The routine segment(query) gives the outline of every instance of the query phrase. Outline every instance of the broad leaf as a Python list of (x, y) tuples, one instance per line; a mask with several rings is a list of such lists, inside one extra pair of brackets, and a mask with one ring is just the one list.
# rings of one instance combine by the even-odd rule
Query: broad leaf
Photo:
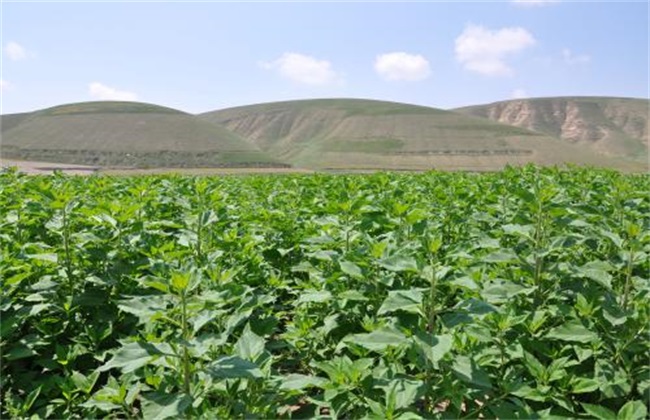
[(251, 362), (236, 356), (226, 356), (220, 358), (209, 365), (206, 370), (209, 374), (215, 378), (223, 379), (228, 378), (241, 378), (250, 379), (261, 378), (263, 375), (257, 365)]
[(425, 333), (421, 333), (413, 338), (416, 347), (425, 357), (428, 360), (435, 366), (452, 348), (452, 335), (441, 335), (433, 336)]
[(582, 406), (587, 414), (593, 418), (601, 420), (609, 420), (616, 419), (616, 415), (617, 414), (605, 407), (593, 404), (585, 403), (581, 403)]
[(142, 408), (144, 418), (154, 420), (161, 420), (169, 418), (181, 418), (192, 402), (192, 398), (188, 395), (184, 394), (169, 394), (158, 392), (151, 393), (146, 393), (142, 395), (143, 399)]
[(329, 301), (332, 297), (332, 293), (326, 290), (320, 291), (309, 291), (302, 293), (298, 299), (296, 300), (295, 304), (298, 305), (305, 303), (323, 303)]
[(402, 255), (396, 254), (382, 259), (378, 261), (379, 265), (385, 269), (389, 271), (398, 272), (417, 272), (418, 270), (416, 261), (413, 257)]
[(636, 400), (627, 402), (619, 411), (617, 417), (618, 420), (642, 420), (647, 418), (647, 407), (641, 400)]
[(478, 366), (474, 360), (466, 356), (456, 356), (455, 361), (452, 366), (452, 369), (457, 376), (463, 381), (469, 384), (480, 388), (491, 389), (492, 387), (490, 379), (487, 373)]
[(264, 351), (265, 347), (265, 340), (253, 332), (250, 328), (250, 324), (247, 324), (241, 336), (235, 345), (236, 353), (240, 358), (255, 362)]
[(349, 261), (341, 261), (340, 263), (341, 271), (346, 274), (353, 278), (355, 278), (359, 279), (363, 278), (363, 274), (359, 266)]
[(113, 353), (113, 358), (98, 369), (100, 372), (109, 370), (113, 368), (118, 368), (124, 373), (131, 372), (150, 363), (157, 358), (164, 356), (167, 357), (177, 357), (174, 353), (172, 347), (164, 343), (157, 344), (137, 342), (125, 344)]
[(389, 291), (387, 297), (382, 304), (377, 313), (379, 315), (396, 311), (401, 311), (423, 315), (422, 308), (422, 301), (423, 295), (421, 289), (411, 289), (409, 290), (399, 290)]
[(389, 347), (393, 346), (398, 346), (406, 342), (406, 336), (394, 329), (383, 328), (366, 334), (359, 334), (349, 335), (342, 340), (346, 343), (358, 345), (372, 351), (381, 352), (385, 351)]
[(572, 320), (558, 327), (551, 329), (545, 338), (571, 342), (589, 343), (598, 340), (598, 335), (594, 332), (586, 328), (577, 320)]
[(324, 378), (299, 374), (291, 374), (281, 379), (280, 389), (287, 390), (301, 390), (306, 388), (315, 387), (320, 387), (329, 382)]

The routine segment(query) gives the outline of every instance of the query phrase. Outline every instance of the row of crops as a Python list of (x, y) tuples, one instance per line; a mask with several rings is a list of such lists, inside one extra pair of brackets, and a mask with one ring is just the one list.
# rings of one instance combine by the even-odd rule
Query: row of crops
[(446, 418), (646, 418), (650, 390), (650, 262), (650, 177), (589, 169), (558, 170), (528, 167), (487, 174), (456, 173), (215, 177), (148, 176), (144, 177), (109, 177), (25, 176), (10, 170), (0, 174), (1, 418), (47, 417), (52, 418), (366, 418), (389, 419)]

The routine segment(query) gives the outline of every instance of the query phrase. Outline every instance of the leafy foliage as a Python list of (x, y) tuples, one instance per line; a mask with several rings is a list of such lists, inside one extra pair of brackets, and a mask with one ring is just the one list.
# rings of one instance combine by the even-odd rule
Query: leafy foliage
[(649, 285), (650, 220), (649, 177), (589, 169), (558, 170), (528, 167), (487, 174), (456, 173), (221, 177), (29, 177), (10, 171), (0, 174), (1, 385), (3, 418), (40, 417), (67, 418), (300, 417), (409, 419), (455, 417), (522, 418), (545, 417), (645, 419), (650, 396)]

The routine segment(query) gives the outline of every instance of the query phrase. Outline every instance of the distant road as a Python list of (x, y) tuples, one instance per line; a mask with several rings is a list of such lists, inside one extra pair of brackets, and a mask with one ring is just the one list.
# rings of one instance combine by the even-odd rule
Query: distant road
[(95, 173), (99, 173), (109, 175), (146, 175), (175, 173), (189, 175), (217, 175), (240, 174), (277, 174), (310, 173), (314, 171), (298, 168), (257, 168), (259, 167), (245, 168), (236, 167), (230, 168), (152, 168), (148, 169), (128, 168), (109, 168), (97, 167), (74, 164), (43, 162), (14, 160), (8, 159), (0, 159), (0, 168), (17, 167), (19, 171), (27, 174), (40, 175), (46, 175), (53, 174), (55, 170), (59, 170), (66, 174), (81, 175), (89, 175)]

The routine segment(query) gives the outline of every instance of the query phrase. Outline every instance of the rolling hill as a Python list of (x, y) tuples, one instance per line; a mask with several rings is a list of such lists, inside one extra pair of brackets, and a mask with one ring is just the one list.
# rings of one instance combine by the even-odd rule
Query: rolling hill
[(201, 119), (224, 126), (278, 159), (296, 166), (317, 169), (451, 169), (492, 170), (501, 168), (507, 164), (523, 164), (531, 162), (545, 165), (571, 163), (624, 168), (627, 163), (605, 157), (582, 147), (575, 146), (549, 135), (461, 113), (426, 107), (399, 103), (356, 99), (319, 99), (269, 103), (226, 109), (200, 114)]
[(460, 108), (455, 111), (468, 115), (488, 118), (494, 121), (531, 130), (559, 138), (607, 156), (623, 157), (647, 162), (649, 141), (648, 128), (649, 100), (644, 99), (596, 97), (555, 97), (547, 98), (521, 99), (498, 102), (490, 104)]
[(634, 171), (647, 169), (648, 132), (647, 121), (648, 100), (605, 98), (547, 98), (504, 102), (449, 111), (417, 105), (362, 99), (319, 99), (267, 103), (219, 110), (196, 115), (152, 104), (108, 101), (68, 104), (33, 112), (0, 116), (0, 155), (5, 159), (64, 163), (99, 167), (154, 168), (288, 167), (321, 170), (424, 170), (433, 169), (498, 170), (507, 164), (516, 165), (535, 163), (543, 165), (560, 165), (566, 163), (600, 166)]
[(3, 115), (1, 122), (2, 138), (0, 150), (3, 158), (117, 167), (202, 167), (285, 166), (269, 156), (237, 135), (219, 125), (206, 122), (193, 115), (169, 108), (144, 103), (107, 101), (63, 105), (30, 113)]

